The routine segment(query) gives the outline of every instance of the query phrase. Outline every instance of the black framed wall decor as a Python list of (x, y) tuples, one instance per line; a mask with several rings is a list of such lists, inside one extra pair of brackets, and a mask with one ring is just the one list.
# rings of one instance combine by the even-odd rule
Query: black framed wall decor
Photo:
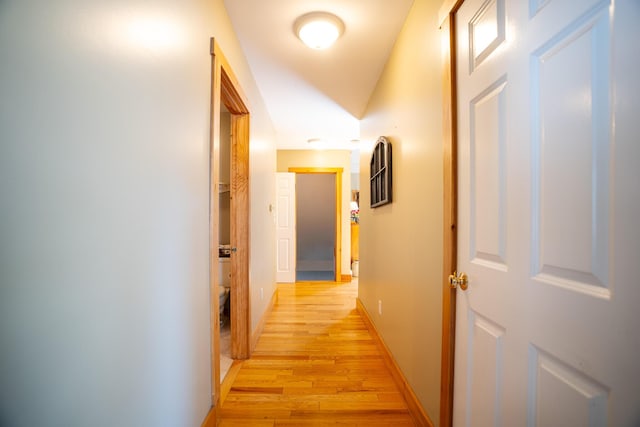
[(381, 136), (377, 140), (371, 156), (370, 167), (370, 207), (375, 208), (392, 202), (392, 156), (391, 145), (387, 138)]

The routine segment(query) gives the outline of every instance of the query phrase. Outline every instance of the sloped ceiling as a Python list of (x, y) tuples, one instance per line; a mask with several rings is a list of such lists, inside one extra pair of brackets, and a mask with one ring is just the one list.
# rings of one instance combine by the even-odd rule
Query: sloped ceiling
[[(277, 131), (277, 144), (279, 149), (299, 149), (318, 148), (308, 143), (309, 139), (322, 139), (320, 146), (328, 148), (354, 148), (353, 140), (360, 139), (359, 122), (414, 0), (225, 0), (226, 8)], [(330, 49), (318, 51), (308, 48), (294, 35), (294, 22), (299, 16), (312, 11), (330, 12), (341, 18), (345, 25), (344, 35)]]

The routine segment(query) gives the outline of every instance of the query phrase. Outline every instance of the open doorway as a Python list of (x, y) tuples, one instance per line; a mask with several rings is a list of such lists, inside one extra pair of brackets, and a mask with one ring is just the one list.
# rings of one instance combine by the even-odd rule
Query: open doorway
[[(224, 239), (226, 232), (221, 232), (221, 219), (228, 218), (229, 277), (228, 296), (230, 303), (228, 318), (230, 329), (230, 354), (232, 359), (245, 359), (249, 357), (250, 347), (249, 266), (249, 131), (250, 117), (247, 100), (226, 59), (214, 39), (211, 39), (212, 71), (210, 158), (210, 286), (211, 309), (212, 399), (213, 406), (219, 406), (221, 396), (220, 333), (221, 294), (224, 287), (221, 279), (220, 252), (221, 234)], [(221, 212), (222, 194), (228, 192), (228, 213)], [(228, 138), (228, 151), (220, 147), (224, 138)], [(224, 182), (226, 177), (221, 170), (228, 165), (228, 182)]]
[(335, 185), (336, 176), (332, 174), (317, 174), (297, 173), (296, 181), (296, 281), (333, 281), (335, 277), (335, 265), (340, 261), (335, 259), (336, 227), (336, 221), (335, 212), (336, 208)]
[(222, 102), (220, 109), (220, 129), (219, 164), (218, 173), (219, 181), (218, 190), (219, 210), (218, 215), (219, 221), (218, 232), (218, 277), (220, 333), (219, 347), (220, 351), (220, 376), (223, 381), (233, 362), (231, 347), (232, 340), (231, 331), (231, 287), (232, 283), (231, 270), (231, 178), (230, 170), (231, 166), (231, 114)]
[[(333, 196), (333, 202), (326, 201), (333, 210), (333, 227), (324, 229), (333, 238), (329, 255), (324, 251), (320, 252), (317, 246), (304, 250), (302, 253), (303, 269), (298, 268), (298, 255), (300, 251), (296, 249), (295, 260), (291, 263), (295, 265), (296, 277), (299, 270), (304, 273), (297, 280), (330, 280), (338, 282), (343, 280), (341, 267), (342, 255), (342, 178), (343, 168), (316, 168), (312, 167), (304, 168), (289, 167), (288, 171), (296, 174), (297, 177), (302, 175), (313, 176), (322, 176), (329, 177), (333, 189), (328, 190), (329, 197)], [(296, 197), (295, 205), (309, 204), (306, 198), (314, 198), (315, 187), (310, 187), (304, 192), (297, 189), (299, 180), (296, 178)], [(315, 215), (315, 213), (305, 214), (296, 212), (296, 224), (302, 219), (303, 221), (308, 218), (301, 218), (301, 215)], [(316, 182), (312, 177), (308, 182), (315, 183), (322, 182), (322, 178)], [(323, 237), (321, 246), (327, 248), (327, 243)], [(304, 203), (297, 198), (298, 194), (305, 199)], [(331, 271), (328, 267), (331, 262), (334, 267)], [(327, 206), (323, 206), (320, 210), (325, 211)], [(333, 276), (328, 275), (332, 270)], [(297, 235), (294, 240), (298, 241)], [(320, 274), (324, 278), (319, 278)], [(296, 234), (298, 229), (296, 225)]]

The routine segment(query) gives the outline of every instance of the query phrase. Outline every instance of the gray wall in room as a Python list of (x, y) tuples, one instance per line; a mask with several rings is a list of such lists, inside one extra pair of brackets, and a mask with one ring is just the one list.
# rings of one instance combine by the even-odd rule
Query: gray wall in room
[(297, 271), (328, 271), (334, 269), (335, 225), (335, 174), (296, 174), (296, 190), (297, 204), (296, 208), (297, 224)]

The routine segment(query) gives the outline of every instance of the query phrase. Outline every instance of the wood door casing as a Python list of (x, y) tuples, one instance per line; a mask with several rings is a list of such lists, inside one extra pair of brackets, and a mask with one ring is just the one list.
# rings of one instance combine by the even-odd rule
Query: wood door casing
[(249, 170), (249, 113), (237, 114), (232, 112), (231, 117), (231, 162), (230, 207), (231, 216), (230, 241), (232, 247), (231, 260), (231, 290), (230, 294), (231, 302), (230, 318), (231, 328), (231, 356), (235, 359), (248, 359), (250, 354), (251, 326), (249, 296), (250, 229)]
[(216, 41), (212, 38), (210, 44), (210, 51), (212, 59), (211, 80), (210, 178), (210, 282), (210, 297), (212, 338), (211, 342), (212, 404), (216, 408), (220, 401), (220, 334), (218, 289), (219, 281), (218, 249), (219, 239), (219, 200), (217, 192), (219, 187), (220, 147), (220, 111), (223, 104), (231, 114), (231, 168), (230, 187), (231, 209), (230, 243), (236, 248), (231, 267), (232, 280), (231, 297), (233, 301), (231, 313), (232, 321), (232, 358), (248, 358), (250, 351), (250, 338), (249, 271), (250, 252), (249, 231), (250, 206), (249, 193), (249, 127), (250, 121), (249, 104), (236, 77)]
[(457, 248), (457, 132), (456, 109), (455, 58), (452, 54), (454, 50), (455, 36), (453, 21), (455, 11), (461, 0), (455, 3), (449, 2), (444, 4), (443, 8), (446, 12), (446, 17), (441, 19), (442, 55), (443, 121), (443, 146), (444, 175), (443, 184), (444, 188), (443, 219), (443, 270), (442, 287), (443, 291), (441, 379), (440, 406), (440, 426), (445, 427), (452, 426), (455, 338), (456, 291), (449, 286), (448, 276), (456, 270)]

